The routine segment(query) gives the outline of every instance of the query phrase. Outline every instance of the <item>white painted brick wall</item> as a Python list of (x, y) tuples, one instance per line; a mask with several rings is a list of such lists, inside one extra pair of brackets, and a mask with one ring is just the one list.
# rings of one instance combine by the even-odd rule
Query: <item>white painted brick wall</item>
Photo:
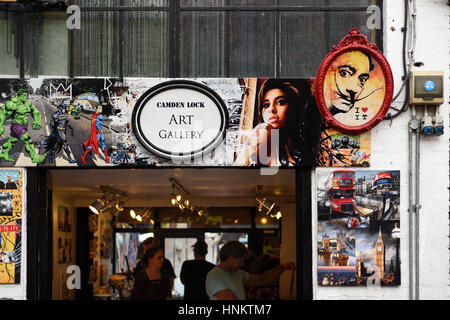
[[(432, 300), (439, 299), (450, 300), (449, 263), (449, 118), (449, 47), (450, 43), (449, 20), (450, 7), (445, 0), (417, 0), (417, 40), (414, 60), (423, 62), (424, 66), (414, 69), (432, 71), (441, 70), (445, 71), (445, 102), (439, 109), (445, 120), (445, 135), (438, 137), (421, 137), (420, 182), (420, 203), (422, 207), (420, 213), (420, 299)], [(371, 169), (380, 169), (401, 170), (401, 264), (402, 286), (390, 288), (376, 288), (356, 287), (334, 288), (317, 286), (317, 276), (314, 271), (314, 299), (409, 299), (409, 275), (408, 218), (408, 123), (411, 116), (411, 112), (406, 112), (392, 121), (384, 121), (372, 130), (372, 156)], [(393, 70), (396, 93), (401, 84), (401, 78), (403, 74), (402, 59), (402, 31), (404, 13), (403, 0), (385, 0), (383, 11), (384, 17), (384, 44), (385, 54)], [(316, 240), (316, 213), (314, 209), (313, 216), (313, 236)], [(398, 108), (403, 104), (402, 96), (394, 105)], [(316, 268), (316, 248), (314, 248), (313, 260)], [(313, 206), (317, 202), (313, 191)], [(315, 190), (315, 178), (313, 173), (313, 190)]]

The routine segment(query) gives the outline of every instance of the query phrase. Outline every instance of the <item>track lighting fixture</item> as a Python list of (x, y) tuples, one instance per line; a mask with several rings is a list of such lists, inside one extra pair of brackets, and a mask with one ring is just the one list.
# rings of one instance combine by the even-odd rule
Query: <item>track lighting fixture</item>
[(266, 198), (262, 196), (262, 187), (264, 186), (256, 186), (255, 191), (255, 198), (258, 210), (258, 212), (260, 212), (263, 214), (268, 215), (272, 218), (275, 218), (279, 220), (282, 216), (281, 210), (280, 210), (279, 206), (276, 206), (276, 202), (272, 200)]
[(275, 202), (271, 200), (265, 198), (259, 194), (256, 194), (256, 201), (258, 209), (259, 212), (263, 212), (262, 213), (267, 215), (271, 213), (271, 212), (275, 206)]
[(118, 211), (122, 211), (125, 203), (124, 201), (128, 198), (126, 193), (108, 186), (100, 186), (103, 193), (103, 196), (92, 203), (89, 207), (92, 212), (96, 214), (104, 213), (110, 210), (113, 215), (117, 215)]
[(124, 201), (120, 201), (116, 204), (115, 208), (119, 211), (123, 211), (124, 210), (123, 206), (124, 208), (125, 203)]
[(279, 207), (275, 207), (273, 211), (274, 212), (274, 216), (273, 217), (279, 220), (282, 216), (281, 209)]
[(98, 214), (102, 211), (100, 210), (103, 206), (104, 205), (104, 201), (102, 199), (98, 199), (95, 201), (90, 205), (89, 204), (89, 208), (93, 213)]
[(192, 212), (192, 213), (196, 213), (200, 216), (203, 214), (198, 211), (196, 211), (196, 209), (192, 202), (189, 198), (190, 194), (186, 189), (182, 187), (176, 179), (172, 178), (169, 179), (172, 187), (172, 191), (170, 201), (173, 206), (178, 206), (181, 212), (185, 212), (186, 209)]

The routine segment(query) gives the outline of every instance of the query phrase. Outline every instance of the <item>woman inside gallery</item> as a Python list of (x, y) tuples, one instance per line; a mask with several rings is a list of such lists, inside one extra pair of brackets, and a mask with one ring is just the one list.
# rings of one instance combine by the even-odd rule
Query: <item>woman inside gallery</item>
[(136, 300), (167, 300), (171, 299), (172, 280), (169, 274), (162, 268), (164, 259), (162, 249), (158, 246), (153, 246), (146, 251), (142, 258), (144, 269), (137, 273), (132, 292), (132, 298)]

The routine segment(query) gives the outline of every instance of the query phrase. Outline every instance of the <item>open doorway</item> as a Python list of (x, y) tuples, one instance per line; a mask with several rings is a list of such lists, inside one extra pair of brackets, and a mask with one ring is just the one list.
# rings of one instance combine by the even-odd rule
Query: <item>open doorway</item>
[[(172, 290), (172, 299), (183, 299), (184, 287), (179, 275), (184, 261), (194, 259), (192, 246), (199, 240), (205, 241), (207, 245), (206, 260), (215, 265), (219, 264), (219, 250), (227, 241), (236, 240), (244, 244), (255, 258), (262, 255), (269, 255), (284, 261), (296, 261), (296, 202), (295, 171), (291, 169), (280, 170), (276, 175), (265, 176), (255, 169), (175, 169), (58, 169), (49, 171), (52, 183), (54, 224), (53, 231), (53, 270), (52, 299), (129, 299), (137, 266), (142, 255), (142, 242), (149, 237), (158, 237), (164, 252), (164, 256), (172, 265), (175, 275)], [(296, 285), (291, 274), (284, 274), (276, 284), (276, 299), (296, 299)], [(80, 265), (84, 285), (81, 290), (88, 291), (80, 294), (79, 290), (68, 290), (66, 284), (68, 275), (66, 271), (69, 265)], [(119, 192), (123, 197), (113, 207), (96, 213), (88, 208), (99, 200), (108, 198), (107, 191)], [(61, 229), (58, 224), (60, 212), (70, 225), (70, 229)], [(172, 199), (182, 192), (184, 208)]]

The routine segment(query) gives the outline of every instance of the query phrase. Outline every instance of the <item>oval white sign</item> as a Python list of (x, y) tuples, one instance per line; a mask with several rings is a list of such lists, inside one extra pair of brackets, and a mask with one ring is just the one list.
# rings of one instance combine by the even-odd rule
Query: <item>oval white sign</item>
[(213, 149), (224, 138), (226, 129), (228, 125), (228, 111), (222, 99), (211, 89), (201, 84), (195, 82), (182, 80), (175, 80), (160, 84), (150, 89), (140, 97), (133, 111), (132, 121), (135, 134), (143, 146), (150, 151), (166, 158), (177, 159), (181, 158), (196, 157)]

